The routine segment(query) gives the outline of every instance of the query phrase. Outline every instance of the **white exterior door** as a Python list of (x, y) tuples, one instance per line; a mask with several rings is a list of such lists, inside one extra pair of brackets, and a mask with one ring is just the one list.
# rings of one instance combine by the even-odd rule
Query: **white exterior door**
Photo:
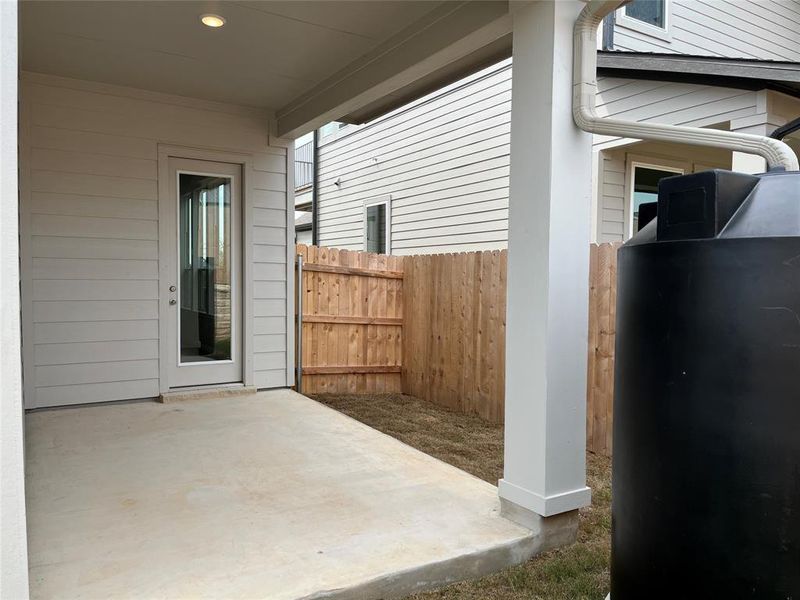
[(167, 239), (162, 240), (160, 252), (168, 276), (166, 288), (161, 293), (169, 351), (160, 359), (167, 362), (161, 372), (166, 372), (170, 389), (184, 387), (243, 382), (241, 265), (242, 255), (241, 217), (242, 213), (242, 188), (241, 165), (235, 164), (175, 158), (169, 158), (170, 198), (172, 205), (162, 213), (169, 221), (164, 228)]

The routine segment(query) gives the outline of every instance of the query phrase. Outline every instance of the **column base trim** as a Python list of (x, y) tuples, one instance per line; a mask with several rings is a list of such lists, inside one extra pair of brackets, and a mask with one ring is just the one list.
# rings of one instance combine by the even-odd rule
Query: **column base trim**
[(569, 491), (545, 497), (509, 482), (505, 479), (501, 479), (498, 484), (498, 491), (501, 499), (505, 499), (517, 505), (532, 511), (542, 516), (547, 517), (571, 511), (587, 506), (591, 503), (591, 491), (588, 487), (584, 487)]

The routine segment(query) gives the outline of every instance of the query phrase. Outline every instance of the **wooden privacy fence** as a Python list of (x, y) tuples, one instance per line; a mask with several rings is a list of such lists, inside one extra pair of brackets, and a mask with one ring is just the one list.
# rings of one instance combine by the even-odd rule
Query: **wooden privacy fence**
[(496, 423), (502, 422), (504, 411), (504, 382), (507, 250), (466, 253), (412, 256), (405, 258), (404, 299), (405, 303), (403, 388), (404, 392), (461, 412), (472, 413)]
[(616, 309), (616, 275), (618, 243), (611, 244), (591, 245), (590, 250), (589, 325), (588, 338), (589, 349), (587, 383), (587, 448), (596, 453), (610, 456), (612, 449), (612, 421)]
[(296, 287), (302, 296), (302, 356), (303, 391), (309, 393), (333, 392), (338, 393), (401, 392), (403, 304), (403, 258), (321, 247), (297, 245), (297, 252), (303, 259), (303, 281)]
[[(303, 392), (312, 393), (404, 392), (460, 412), (472, 413), (499, 424), (504, 416), (505, 331), (507, 251), (496, 251), (399, 257), (300, 245), (296, 248), (303, 259), (303, 280), (297, 289), (303, 304), (302, 347)], [(614, 333), (616, 298), (616, 243), (591, 246), (587, 418), (587, 447), (594, 452), (610, 455), (613, 389)]]

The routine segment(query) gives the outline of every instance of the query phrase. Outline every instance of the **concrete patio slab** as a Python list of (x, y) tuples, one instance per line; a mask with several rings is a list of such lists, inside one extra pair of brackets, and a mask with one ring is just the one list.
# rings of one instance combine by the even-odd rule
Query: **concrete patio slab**
[(199, 400), (169, 405), (150, 402), (81, 407), (33, 413), (26, 416), (27, 475), (31, 592), (32, 598), (391, 598), (452, 581), (481, 575), (522, 561), (543, 547), (543, 537), (500, 517), (497, 488), (296, 393), (281, 390), (246, 396)]

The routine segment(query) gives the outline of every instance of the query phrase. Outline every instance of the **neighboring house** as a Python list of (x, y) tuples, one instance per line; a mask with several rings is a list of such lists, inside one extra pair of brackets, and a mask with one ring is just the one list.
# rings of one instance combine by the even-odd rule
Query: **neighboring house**
[[(319, 245), (402, 254), (506, 248), (508, 236), (509, 155), (512, 65), (509, 58), (364, 125), (339, 125), (322, 130), (319, 150), (318, 239)], [(603, 116), (767, 134), (800, 114), (800, 1), (775, 2), (678, 0), (638, 0), (621, 9), (604, 23), (603, 48), (599, 53), (598, 110)], [(625, 241), (636, 228), (639, 203), (653, 199), (660, 177), (715, 168), (756, 172), (764, 169), (762, 159), (722, 150), (595, 136), (592, 226), (593, 242)]]

